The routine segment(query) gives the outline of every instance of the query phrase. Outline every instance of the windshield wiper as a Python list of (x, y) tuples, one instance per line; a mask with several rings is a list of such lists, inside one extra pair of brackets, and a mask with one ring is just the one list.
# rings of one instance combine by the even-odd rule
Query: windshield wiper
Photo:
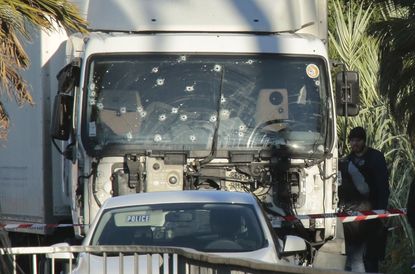
[(213, 137), (211, 149), (209, 155), (207, 156), (203, 159), (198, 162), (200, 166), (205, 165), (212, 161), (214, 157), (215, 153), (217, 149), (218, 135), (220, 120), (220, 112), (221, 108), (222, 92), (223, 87), (224, 73), (225, 69), (222, 65), (222, 68), (220, 82), (219, 92), (217, 100), (217, 114), (216, 125), (215, 125)]

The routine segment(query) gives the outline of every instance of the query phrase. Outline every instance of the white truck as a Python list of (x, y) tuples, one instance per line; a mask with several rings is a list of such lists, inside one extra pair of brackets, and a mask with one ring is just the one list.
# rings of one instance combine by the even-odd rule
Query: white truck
[[(186, 189), (215, 189), (223, 191), (244, 191), (254, 193), (264, 205), (270, 217), (325, 213), (334, 213), (337, 208), (337, 168), (336, 101), (333, 95), (327, 49), (327, 0), (105, 0), (87, 0), (76, 2), (89, 22), (89, 34), (39, 33), (27, 48), (32, 58), (32, 67), (25, 74), (37, 103), (34, 107), (20, 109), (8, 107), (12, 120), (8, 141), (0, 148), (0, 210), (2, 223), (25, 223), (40, 225), (18, 227), (9, 235), (15, 245), (36, 245), (44, 235), (61, 237), (59, 228), (53, 230), (41, 224), (71, 223), (75, 237), (80, 238), (84, 235), (102, 203), (109, 197), (134, 193), (160, 191), (180, 191)], [(313, 250), (336, 236), (336, 218), (321, 218), (276, 224), (277, 233), (301, 236), (314, 246), (303, 259), (304, 265), (313, 261)], [(346, 96), (337, 96), (337, 103), (344, 103), (343, 114), (354, 114), (358, 77), (353, 73), (344, 71), (335, 83)], [(61, 150), (62, 156), (53, 146)]]

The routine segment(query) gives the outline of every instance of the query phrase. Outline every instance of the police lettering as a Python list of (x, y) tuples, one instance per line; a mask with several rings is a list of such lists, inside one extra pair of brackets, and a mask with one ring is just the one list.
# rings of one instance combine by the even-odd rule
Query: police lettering
[(149, 222), (150, 218), (150, 216), (146, 215), (130, 215), (128, 216), (127, 217), (127, 222)]

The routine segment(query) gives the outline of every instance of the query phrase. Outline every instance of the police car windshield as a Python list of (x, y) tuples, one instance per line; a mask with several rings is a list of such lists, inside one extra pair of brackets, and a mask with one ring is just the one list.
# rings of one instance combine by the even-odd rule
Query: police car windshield
[(166, 246), (185, 247), (208, 252), (244, 252), (257, 250), (266, 246), (264, 234), (253, 208), (249, 205), (227, 204), (166, 204), (146, 206), (135, 206), (108, 210), (102, 215), (92, 236), (91, 245), (133, 245)]

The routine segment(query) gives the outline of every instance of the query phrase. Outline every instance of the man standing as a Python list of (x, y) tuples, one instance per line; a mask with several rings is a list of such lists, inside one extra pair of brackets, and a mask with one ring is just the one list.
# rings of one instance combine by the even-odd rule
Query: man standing
[[(366, 145), (366, 131), (361, 127), (356, 127), (351, 130), (348, 137), (351, 151), (341, 166), (343, 181), (341, 188), (339, 190), (340, 197), (346, 209), (353, 210), (387, 209), (389, 194), (388, 170), (383, 153)], [(359, 223), (349, 223), (344, 225), (347, 259), (347, 268), (354, 271), (378, 272), (379, 265), (379, 261), (383, 259), (386, 245), (386, 232), (382, 221), (378, 219), (364, 221)]]

